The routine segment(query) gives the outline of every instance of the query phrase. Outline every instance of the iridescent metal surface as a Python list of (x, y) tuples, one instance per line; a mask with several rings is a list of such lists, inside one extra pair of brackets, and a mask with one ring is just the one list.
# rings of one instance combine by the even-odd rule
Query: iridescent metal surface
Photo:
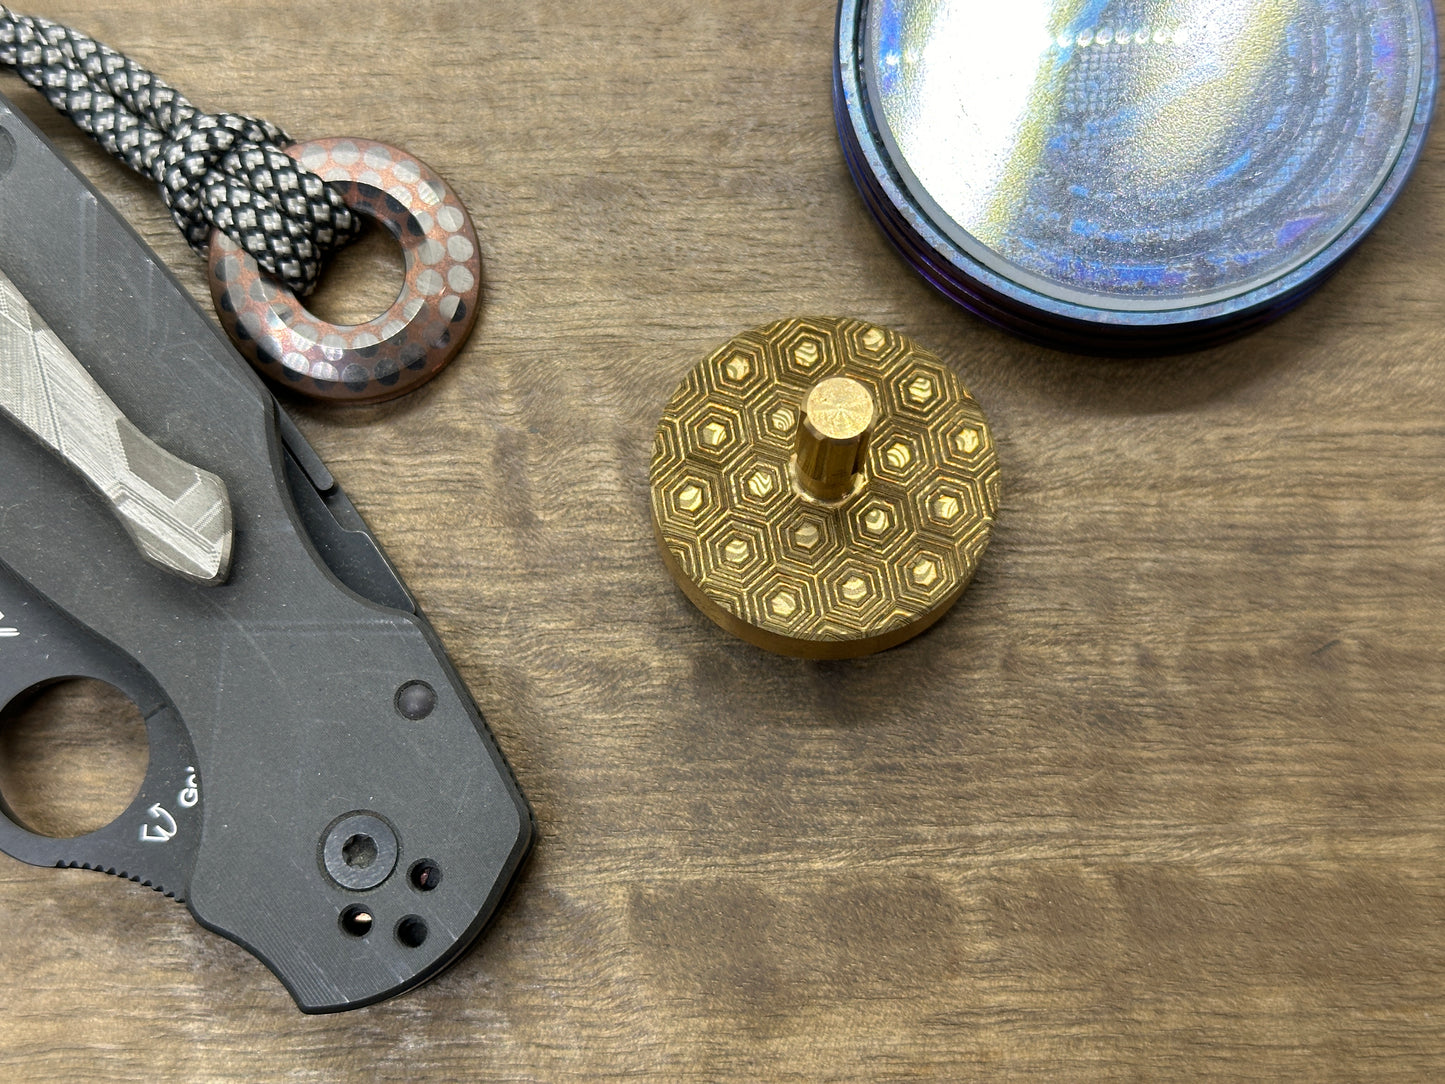
[(1437, 75), (1434, 13), (1426, 0), (1013, 0), (844, 0), (840, 7), (836, 107), (846, 153), (865, 197), (891, 237), (936, 286), (998, 323), (1061, 346), (1183, 348), (1228, 335), (1283, 310), (1317, 284), (1384, 211), (1416, 159), (1430, 114)]

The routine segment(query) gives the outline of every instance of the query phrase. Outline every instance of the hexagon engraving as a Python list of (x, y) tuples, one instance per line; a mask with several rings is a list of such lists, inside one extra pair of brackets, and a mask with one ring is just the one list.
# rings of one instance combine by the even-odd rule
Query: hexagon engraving
[(910, 577), (915, 584), (926, 589), (935, 585), (939, 581), (940, 571), (936, 562), (927, 557), (920, 557), (912, 565), (909, 570)]
[(723, 551), (724, 557), (729, 563), (740, 566), (746, 563), (752, 555), (752, 548), (748, 540), (740, 536), (735, 536), (725, 544)]
[(934, 497), (930, 504), (930, 510), (935, 519), (946, 523), (955, 520), (963, 510), (956, 494), (944, 492)]
[(886, 448), (884, 455), (886, 462), (896, 470), (904, 470), (912, 464), (915, 455), (911, 447), (907, 442), (896, 440)]
[(753, 365), (745, 355), (735, 354), (724, 365), (723, 372), (727, 379), (735, 383), (743, 383), (753, 372)]
[(795, 616), (801, 605), (798, 594), (790, 588), (784, 587), (778, 589), (768, 600), (768, 609), (775, 616), (784, 620), (788, 620)]
[(905, 390), (908, 399), (917, 406), (925, 406), (931, 403), (937, 396), (936, 386), (932, 378), (921, 374), (907, 382)]
[(676, 492), (676, 503), (678, 508), (686, 512), (696, 512), (701, 508), (705, 500), (705, 491), (695, 483), (687, 483)]

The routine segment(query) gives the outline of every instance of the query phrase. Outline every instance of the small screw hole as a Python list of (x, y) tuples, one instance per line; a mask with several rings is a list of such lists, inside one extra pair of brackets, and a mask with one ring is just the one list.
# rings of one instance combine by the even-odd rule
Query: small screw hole
[(411, 868), (409, 875), (411, 884), (419, 891), (428, 892), (438, 887), (442, 878), (441, 868), (434, 862), (428, 859), (417, 861)]
[(342, 912), (339, 918), (339, 924), (344, 932), (354, 937), (364, 937), (369, 933), (374, 923), (374, 917), (369, 910), (361, 906), (353, 905)]
[(429, 932), (426, 922), (418, 916), (413, 915), (403, 918), (396, 927), (396, 937), (401, 944), (410, 948), (417, 948), (422, 946), (426, 940)]

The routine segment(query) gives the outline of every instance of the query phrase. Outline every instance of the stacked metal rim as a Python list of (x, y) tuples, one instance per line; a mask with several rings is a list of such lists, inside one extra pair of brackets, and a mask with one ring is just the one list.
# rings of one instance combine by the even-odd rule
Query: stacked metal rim
[(986, 319), (1036, 342), (1078, 352), (1124, 355), (1172, 354), (1229, 339), (1286, 312), (1323, 281), (1387, 210), (1419, 157), (1432, 111), (1438, 75), (1435, 13), (1429, 0), (913, 0), (840, 0), (835, 61), (835, 112), (846, 159), (869, 208), (897, 248), (939, 291)]

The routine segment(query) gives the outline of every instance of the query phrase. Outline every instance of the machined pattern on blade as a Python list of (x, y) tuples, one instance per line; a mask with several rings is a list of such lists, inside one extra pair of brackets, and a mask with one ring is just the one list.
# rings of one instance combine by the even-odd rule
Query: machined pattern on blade
[(48, 326), (9, 278), (0, 272), (0, 409), (74, 467), (104, 496), (144, 556), (153, 563), (201, 584), (219, 584), (228, 578), (232, 549), (232, 514), (224, 482), (215, 475), (184, 462), (157, 445), (131, 423)]

